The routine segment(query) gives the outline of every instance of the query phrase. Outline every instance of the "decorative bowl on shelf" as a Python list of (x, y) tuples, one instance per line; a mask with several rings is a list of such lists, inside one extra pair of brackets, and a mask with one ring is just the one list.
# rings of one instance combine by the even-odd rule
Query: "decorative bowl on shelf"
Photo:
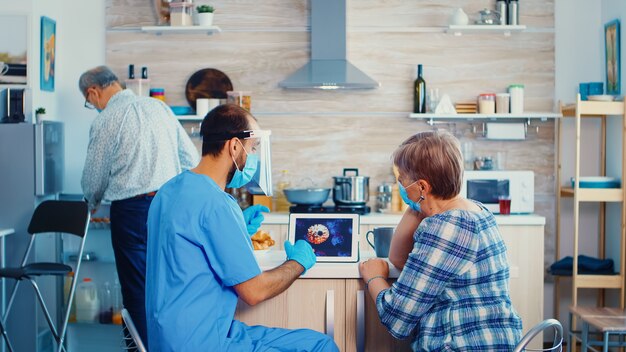
[(187, 106), (170, 106), (171, 109), (175, 115), (193, 115), (196, 113), (195, 112), (191, 107)]
[[(620, 178), (608, 177), (604, 177), (600, 176), (598, 177), (581, 177), (579, 183), (579, 188), (619, 188), (621, 184)], [(571, 177), (571, 183), (572, 187), (575, 187), (575, 177)]]

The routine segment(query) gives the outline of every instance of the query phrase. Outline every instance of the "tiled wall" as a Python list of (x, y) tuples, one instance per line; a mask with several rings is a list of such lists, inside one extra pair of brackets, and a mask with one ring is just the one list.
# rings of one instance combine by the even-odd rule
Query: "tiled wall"
[[(412, 133), (433, 128), (423, 122), (406, 118), (412, 107), (412, 86), (416, 64), (423, 63), (427, 87), (438, 87), (441, 94), (449, 94), (453, 101), (474, 99), (478, 93), (503, 91), (511, 83), (525, 83), (526, 111), (553, 111), (554, 100), (554, 1), (526, 0), (521, 5), (519, 21), (529, 27), (527, 31), (507, 37), (497, 34), (452, 36), (442, 30), (455, 8), (462, 7), (472, 18), (480, 9), (494, 7), (494, 1), (472, 0), (348, 0), (348, 58), (357, 66), (382, 84), (380, 89), (327, 91), (309, 90), (284, 90), (278, 87), (279, 82), (307, 62), (309, 53), (308, 0), (216, 0), (209, 3), (216, 8), (215, 23), (224, 30), (221, 34), (175, 34), (159, 36), (121, 28), (155, 24), (156, 19), (150, 0), (107, 0), (107, 63), (123, 77), (128, 63), (149, 67), (152, 86), (165, 87), (168, 104), (185, 106), (184, 89), (188, 77), (197, 70), (210, 67), (223, 71), (230, 77), (236, 90), (252, 91), (252, 110), (262, 127), (273, 130), (273, 164), (275, 178), (283, 168), (289, 170), (295, 184), (308, 176), (321, 186), (331, 186), (333, 176), (340, 175), (343, 167), (358, 167), (362, 175), (370, 176), (371, 204), (377, 184), (392, 179), (390, 156), (395, 147)], [(536, 176), (536, 212), (546, 217), (546, 262), (552, 262), (554, 239), (554, 122), (533, 121), (527, 140), (519, 142), (486, 141), (480, 137), (481, 124), (460, 122), (435, 126), (451, 130), (463, 141), (472, 141), (477, 155), (492, 155), (501, 150), (507, 153), (507, 168), (535, 170)]]

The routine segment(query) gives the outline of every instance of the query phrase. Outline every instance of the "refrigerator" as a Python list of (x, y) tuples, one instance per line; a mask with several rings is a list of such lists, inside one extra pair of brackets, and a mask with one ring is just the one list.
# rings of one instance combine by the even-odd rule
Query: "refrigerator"
[[(64, 171), (64, 127), (62, 122), (46, 121), (40, 124), (22, 123), (0, 123), (0, 228), (13, 228), (15, 233), (6, 237), (3, 257), (7, 266), (19, 266), (25, 252), (30, 236), (27, 230), (34, 208), (41, 202), (48, 199), (56, 199), (62, 190)], [(24, 281), (20, 286), (6, 325), (9, 337), (16, 351), (44, 351), (53, 350), (53, 340), (31, 286)], [(61, 259), (61, 242), (58, 236), (45, 234), (36, 241), (31, 256), (35, 261), (57, 261)], [(58, 288), (60, 279), (45, 278), (37, 281), (53, 317), (58, 322), (57, 309), (62, 298)], [(14, 280), (5, 280), (0, 291), (0, 310), (4, 310), (14, 284)], [(2, 351), (6, 345), (2, 340)]]

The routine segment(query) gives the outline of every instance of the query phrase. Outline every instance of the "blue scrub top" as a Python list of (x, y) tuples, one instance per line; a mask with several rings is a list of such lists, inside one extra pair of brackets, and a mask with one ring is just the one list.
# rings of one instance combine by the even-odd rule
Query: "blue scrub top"
[(151, 205), (148, 217), (148, 229), (146, 287), (146, 311), (149, 345), (152, 351), (223, 351), (238, 343), (229, 334), (237, 303), (237, 295), (232, 286), (241, 283), (259, 275), (261, 271), (255, 258), (242, 213), (235, 199), (220, 188), (210, 177), (187, 171), (172, 179), (160, 188)]

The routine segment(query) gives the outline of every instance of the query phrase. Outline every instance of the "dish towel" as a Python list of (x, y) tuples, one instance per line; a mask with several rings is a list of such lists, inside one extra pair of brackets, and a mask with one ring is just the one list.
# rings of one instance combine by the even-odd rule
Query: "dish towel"
[[(612, 259), (600, 259), (583, 255), (578, 255), (578, 274), (612, 275), (615, 274), (614, 269), (614, 263)], [(573, 261), (573, 257), (567, 256), (556, 262), (551, 265), (548, 271), (551, 275), (567, 276), (572, 276)]]

